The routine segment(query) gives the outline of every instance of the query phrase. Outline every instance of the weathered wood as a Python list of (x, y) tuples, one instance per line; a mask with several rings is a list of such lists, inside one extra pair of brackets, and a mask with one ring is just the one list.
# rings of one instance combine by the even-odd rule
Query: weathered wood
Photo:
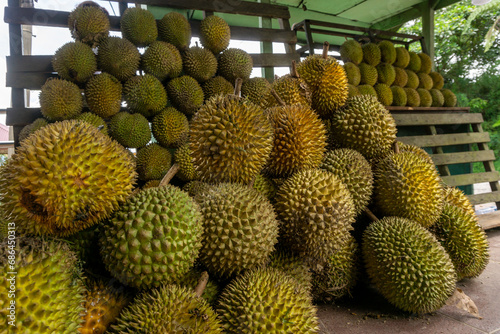
[[(22, 55), (23, 51), (23, 37), (22, 32), (21, 25), (17, 23), (9, 23), (9, 47), (10, 55), (14, 55), (18, 56)], [(25, 99), (24, 90), (19, 88), (12, 88), (11, 93), (11, 105), (14, 107), (24, 107), (25, 103)], [(8, 4), (10, 8), (20, 9), (20, 2), (17, 0), (9, 0)]]
[(53, 73), (29, 72), (8, 72), (6, 78), (6, 86), (14, 88), (21, 88), (35, 90), (39, 90), (41, 88), (48, 78), (57, 76), (57, 74)]
[(52, 56), (48, 55), (44, 56), (35, 56), (16, 55), (12, 56), (6, 56), (7, 72), (47, 72), (51, 73), (53, 70), (51, 62)]
[(494, 161), (495, 159), (494, 151), (490, 150), (486, 151), (472, 151), (452, 153), (433, 154), (431, 157), (433, 161), (437, 165), (446, 165), (464, 163), (478, 162), (487, 161)]
[(441, 146), (458, 145), (476, 143), (482, 143), (489, 142), (490, 138), (489, 133), (458, 133), (448, 134), (434, 135), (412, 136), (398, 137), (398, 140), (404, 143), (414, 145), (421, 147), (432, 147)]
[(428, 111), (432, 111), (437, 112), (435, 111), (448, 112), (452, 111), (463, 112), (470, 112), (470, 107), (409, 107), (403, 106), (405, 107), (397, 106), (386, 106), (385, 108), (390, 111), (393, 112), (408, 112), (421, 111), (423, 112)]
[(492, 191), (492, 192), (470, 195), (468, 197), (472, 205), (482, 204), (483, 203), (496, 202), (500, 202), (500, 191)]
[(478, 113), (456, 113), (391, 113), (396, 122), (397, 126), (423, 126), (436, 125), (459, 124), (483, 123), (483, 118), (482, 114)]
[[(437, 167), (441, 176), (444, 176), (451, 175), (448, 165), (437, 165)], [(444, 152), (442, 147), (440, 146), (436, 146), (438, 147), (433, 147), (432, 150), (434, 154), (443, 154)], [(437, 136), (437, 131), (435, 126), (433, 125), (427, 127), (429, 128), (431, 135), (435, 136), (436, 134)]]
[(17, 126), (21, 127), (25, 125), (29, 124), (38, 118), (43, 117), (41, 113), (40, 108), (8, 108), (7, 110), (6, 123), (7, 125), (16, 127)]
[(500, 180), (500, 174), (497, 170), (493, 172), (485, 172), (479, 173), (463, 174), (447, 176), (441, 176), (444, 183), (451, 186), (455, 186), (470, 185), (478, 183), (487, 182), (494, 182)]
[(477, 216), (478, 221), (481, 227), (485, 230), (496, 227), (500, 226), (500, 211), (496, 211), (491, 213), (478, 215)]
[(250, 54), (253, 60), (253, 67), (268, 67), (270, 66), (275, 67), (290, 67), (292, 60), (299, 61), (300, 59), (298, 54)]

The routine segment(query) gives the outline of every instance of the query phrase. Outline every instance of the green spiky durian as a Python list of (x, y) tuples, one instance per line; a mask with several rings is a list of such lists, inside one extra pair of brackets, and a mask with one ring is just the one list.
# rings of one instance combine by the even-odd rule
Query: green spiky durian
[(171, 167), (172, 161), (172, 157), (170, 151), (156, 143), (151, 143), (146, 146), (140, 149), (137, 153), (137, 171), (140, 179), (146, 181), (151, 180), (162, 179)]
[(379, 102), (385, 106), (391, 106), (393, 102), (393, 98), (392, 91), (389, 85), (380, 83), (377, 83), (374, 87), (375, 91), (376, 91)]
[(110, 74), (103, 72), (90, 78), (85, 87), (85, 98), (90, 110), (97, 115), (103, 118), (110, 118), (119, 112), (121, 108), (122, 86), (119, 80)]
[[(216, 314), (205, 300), (197, 296), (191, 289), (174, 285), (166, 285), (147, 291), (141, 292), (131, 304), (121, 312), (116, 324), (111, 326), (110, 333), (146, 334), (153, 333), (166, 333), (173, 334), (194, 333), (219, 334), (223, 332), (219, 321)], [(144, 321), (137, 321), (137, 319), (144, 319)]]
[(361, 44), (356, 41), (352, 39), (351, 40), (347, 40), (341, 45), (340, 50), (341, 57), (344, 62), (351, 62), (357, 65), (361, 63), (363, 59), (363, 50)]
[(41, 88), (41, 91), (39, 97), (41, 112), (44, 117), (50, 121), (59, 121), (72, 118), (81, 113), (83, 106), (83, 97), (79, 88), (77, 85), (69, 81), (55, 78), (49, 78)]
[(407, 67), (408, 69), (413, 71), (416, 72), (420, 72), (422, 62), (421, 59), (417, 53), (411, 51), (407, 52), (409, 53), (410, 60)]
[(123, 147), (88, 123), (75, 120), (68, 120), (47, 125), (22, 142), (16, 153), (2, 170), (0, 183), (3, 191), (0, 197), (2, 208), (15, 223), (19, 233), (64, 236), (75, 233), (108, 217), (131, 193), (136, 176), (134, 163)]
[[(194, 267), (181, 277), (177, 280), (176, 284), (180, 286), (194, 291), (198, 284), (200, 279), (203, 275), (203, 271), (196, 267)], [(210, 276), (209, 279), (201, 297), (201, 298), (205, 299), (208, 304), (213, 305), (215, 304), (219, 295), (220, 291), (218, 283)]]
[(187, 140), (189, 129), (189, 123), (187, 117), (182, 113), (172, 107), (168, 107), (156, 115), (151, 124), (152, 133), (160, 145), (167, 147), (176, 147), (186, 142)]
[(348, 62), (344, 64), (344, 70), (345, 70), (349, 85), (350, 84), (356, 86), (360, 84), (361, 77), (361, 73), (358, 66), (351, 62)]
[(234, 183), (222, 183), (200, 194), (197, 198), (203, 218), (204, 226), (203, 245), (200, 251), (199, 261), (212, 273), (220, 277), (228, 278), (264, 264), (272, 252), (277, 241), (278, 231), (278, 222), (272, 206), (265, 196), (248, 186)]
[(412, 88), (405, 87), (404, 90), (406, 94), (407, 98), (407, 106), (413, 107), (417, 107), (420, 106), (420, 96), (417, 90)]
[(112, 117), (109, 123), (109, 130), (110, 136), (126, 148), (139, 148), (148, 144), (151, 139), (151, 132), (148, 120), (142, 115), (138, 113), (131, 114), (127, 112), (120, 112)]
[(423, 149), (422, 148), (415, 145), (407, 144), (400, 142), (398, 142), (399, 151), (402, 152), (410, 152), (417, 155), (419, 157), (430, 164), (434, 165), (434, 163), (430, 155)]
[(360, 90), (359, 92), (358, 87), (354, 86), (355, 85), (348, 84), (348, 98), (353, 97), (351, 96), (361, 95)]
[(199, 180), (193, 180), (195, 181), (191, 181), (184, 185), (183, 190), (187, 192), (190, 196), (196, 199), (198, 195), (202, 194), (202, 193), (211, 189), (212, 185), (209, 184), (205, 182), (197, 181)]
[(363, 235), (362, 251), (368, 275), (380, 293), (391, 303), (403, 310), (416, 313), (426, 313), (435, 311), (442, 307), (455, 290), (456, 286), (456, 276), (454, 268), (449, 256), (433, 235), (419, 224), (408, 219), (397, 217), (386, 217), (369, 225)]
[[(305, 105), (311, 105), (311, 92), (310, 88), (302, 78), (298, 76), (289, 74), (276, 78), (271, 85), (272, 88), (284, 103), (288, 105), (298, 104)], [(269, 106), (274, 106), (279, 105), (278, 101), (269, 98), (271, 105)]]
[(175, 46), (166, 42), (160, 41), (155, 41), (151, 43), (142, 56), (141, 65), (145, 72), (154, 76), (161, 81), (177, 77), (181, 74), (183, 67), (183, 63), (181, 55)]
[(188, 116), (191, 116), (196, 113), (198, 109), (202, 106), (204, 99), (204, 95), (203, 90), (197, 81), (193, 78), (184, 74), (183, 76), (175, 78), (169, 81), (166, 87), (171, 102), (174, 107)]
[(308, 262), (324, 261), (331, 251), (337, 245), (347, 239), (354, 220), (355, 210), (349, 191), (339, 177), (325, 170), (317, 169), (304, 169), (287, 178), (279, 188), (275, 198), (275, 208), (279, 218), (282, 223), (280, 227), (280, 239), (292, 250)]
[(123, 39), (119, 37), (110, 36), (103, 39), (98, 47), (97, 60), (98, 68), (112, 75), (123, 82), (135, 75), (139, 67), (141, 56), (138, 50), (131, 42), (126, 39)]
[(381, 62), (387, 63), (392, 65), (396, 60), (397, 55), (396, 50), (393, 43), (389, 41), (385, 40), (378, 43), (381, 53)]
[(165, 42), (169, 43), (173, 45), (180, 50), (183, 50), (189, 47), (190, 42), (191, 38), (191, 27), (189, 22), (183, 14), (176, 12), (171, 12), (164, 15), (162, 19), (157, 22), (158, 34), (158, 39)]
[(360, 71), (361, 75), (360, 84), (366, 84), (372, 86), (373, 86), (377, 83), (378, 77), (378, 73), (377, 68), (373, 66), (366, 63), (361, 63), (359, 66)]
[(20, 142), (27, 138), (30, 135), (39, 129), (49, 124), (46, 119), (42, 118), (37, 118), (36, 120), (29, 124), (23, 127), (19, 134), (19, 140)]
[(255, 77), (243, 82), (241, 89), (241, 95), (249, 100), (254, 103), (258, 105), (263, 109), (266, 109), (271, 106), (275, 105), (276, 101), (275, 97), (271, 93), (272, 86), (267, 79), (259, 77)]
[(363, 85), (359, 85), (357, 88), (361, 96), (362, 95), (368, 95), (378, 98), (377, 94), (373, 86), (365, 84)]
[(101, 39), (108, 36), (110, 28), (110, 23), (108, 15), (105, 9), (94, 3), (93, 5), (85, 5), (81, 4), (71, 11), (68, 17), (68, 26), (74, 39), (80, 41), (93, 47), (99, 44)]
[(418, 72), (417, 75), (419, 79), (419, 83), (418, 88), (423, 88), (427, 90), (428, 90), (432, 89), (433, 85), (433, 83), (432, 78), (427, 74), (422, 72)]
[(374, 170), (375, 181), (374, 184), (374, 203), (386, 216), (396, 216), (411, 219), (425, 227), (429, 227), (435, 223), (441, 214), (444, 200), (443, 186), (434, 165), (422, 159), (417, 155), (411, 152), (400, 152), (388, 156), (384, 159), (378, 162)]
[(309, 106), (296, 104), (296, 105), (271, 108), (266, 111), (274, 132), (274, 144), (264, 172), (272, 177), (287, 177), (301, 169), (318, 167), (322, 160), (325, 150), (326, 144), (326, 134), (324, 126), (316, 113)]
[(179, 167), (179, 171), (175, 174), (178, 178), (184, 181), (190, 181), (198, 179), (200, 175), (196, 171), (193, 162), (192, 152), (190, 148), (190, 143), (185, 143), (175, 150), (174, 155), (174, 161)]
[(420, 107), (430, 107), (432, 104), (433, 103), (432, 96), (429, 90), (427, 90), (423, 88), (418, 88), (417, 91), (418, 95), (419, 93), (420, 101)]
[(444, 98), (444, 97), (440, 90), (436, 89), (432, 89), (428, 92), (430, 92), (432, 100), (432, 107), (441, 107), (443, 106), (445, 101)]
[(398, 67), (394, 67), (395, 73), (395, 78), (393, 84), (394, 86), (405, 87), (407, 84), (408, 80), (408, 76), (407, 72), (403, 69)]
[(406, 106), (407, 102), (407, 96), (405, 91), (403, 87), (397, 86), (392, 86), (391, 89), (393, 97), (393, 101), (392, 105), (395, 106)]
[[(221, 76), (215, 76), (202, 84), (202, 88), (204, 95), (204, 99), (207, 100), (216, 95), (222, 94), (223, 95), (232, 94), (234, 91), (234, 87), (232, 83), (231, 83)], [(262, 78), (252, 78), (244, 83), (242, 87), (242, 95), (248, 98), (253, 102), (256, 103), (260, 102), (260, 100), (256, 102), (249, 97), (250, 92), (246, 90), (246, 87), (244, 91), (245, 84), (248, 84), (252, 82), (252, 79), (264, 79)], [(266, 80), (267, 84), (270, 85), (268, 81)]]
[(134, 112), (140, 113), (147, 118), (155, 116), (162, 110), (163, 110), (167, 103), (167, 94), (161, 82), (155, 77), (149, 74), (145, 74), (141, 76), (135, 76), (126, 81), (123, 88), (124, 98), (127, 103), (127, 106)]
[(362, 44), (363, 54), (363, 61), (368, 64), (375, 67), (376, 66), (381, 62), (381, 51), (379, 47), (376, 43), (367, 43), (363, 45)]
[[(214, 15), (210, 15), (203, 19), (200, 24), (200, 42), (204, 47), (212, 52), (216, 55), (225, 50), (228, 46), (230, 41), (231, 35), (230, 28), (226, 21), (219, 17)], [(234, 84), (234, 80), (228, 80)]]
[(189, 48), (182, 53), (182, 58), (184, 73), (192, 77), (201, 83), (206, 81), (214, 76), (217, 71), (217, 60), (214, 55), (210, 50), (196, 46)]
[(351, 195), (357, 216), (361, 213), (369, 203), (371, 199), (373, 188), (373, 174), (369, 162), (358, 152), (352, 149), (344, 149), (339, 149), (331, 150), (326, 153), (320, 168), (328, 171), (334, 174), (342, 181), (349, 191)]
[(267, 265), (267, 267), (276, 269), (280, 270), (297, 281), (298, 284), (307, 291), (311, 291), (312, 283), (312, 274), (309, 267), (305, 263), (299, 256), (293, 254), (293, 253), (281, 250), (276, 250), (278, 251), (273, 252)]
[(460, 208), (470, 215), (475, 216), (475, 211), (474, 207), (469, 200), (467, 196), (463, 191), (458, 188), (448, 186), (444, 188), (444, 201), (449, 204)]
[(246, 51), (236, 48), (230, 48), (224, 50), (218, 57), (218, 74), (222, 76), (230, 82), (235, 83), (236, 79), (240, 78), (244, 81), (249, 79), (253, 66), (253, 62), (252, 58)]
[(378, 77), (377, 81), (380, 83), (385, 84), (389, 86), (392, 85), (395, 80), (396, 74), (395, 68), (391, 65), (387, 63), (381, 63), (375, 68), (377, 69)]
[(147, 10), (140, 7), (132, 7), (126, 9), (122, 15), (120, 21), (120, 26), (123, 37), (124, 38), (132, 42), (136, 47), (146, 47), (157, 39), (158, 35), (158, 32), (155, 19), (153, 14)]
[(407, 83), (405, 86), (407, 88), (417, 89), (418, 88), (420, 84), (420, 80), (418, 75), (413, 71), (406, 69), (405, 71), (407, 75), (408, 78)]
[(420, 57), (421, 63), (420, 70), (418, 71), (428, 74), (431, 72), (432, 68), (432, 61), (428, 54), (422, 53), (418, 53), (419, 59)]
[(161, 180), (148, 180), (141, 189), (143, 190), (146, 189), (150, 188), (159, 187), (161, 182)]
[(220, 95), (207, 101), (199, 110), (192, 120), (190, 126), (190, 147), (193, 153), (194, 164), (197, 171), (200, 175), (201, 180), (209, 182), (234, 182), (249, 183), (262, 169), (266, 163), (273, 146), (273, 130), (267, 118), (261, 108), (247, 100), (231, 95), (224, 96)]
[(441, 90), (443, 88), (444, 84), (444, 79), (442, 75), (437, 72), (430, 72), (429, 75), (432, 78), (433, 82), (433, 86), (432, 88)]
[(369, 160), (381, 157), (387, 154), (391, 149), (395, 139), (397, 130), (395, 122), (392, 116), (376, 98), (368, 95), (361, 95), (350, 98), (344, 107), (340, 108), (332, 117), (332, 135), (335, 141), (339, 143), (342, 147), (351, 148), (358, 151)]
[(100, 239), (102, 259), (112, 276), (127, 285), (142, 289), (159, 286), (165, 283), (170, 283), (181, 277), (192, 267), (200, 249), (203, 229), (200, 212), (197, 204), (187, 193), (171, 185), (145, 189), (128, 198), (126, 202), (116, 211), (112, 219), (106, 224)]
[(397, 47), (396, 49), (395, 47), (396, 53), (396, 60), (393, 64), (395, 67), (406, 68), (408, 65), (410, 61), (410, 56), (408, 50), (404, 47)]
[(300, 287), (294, 279), (277, 269), (268, 268), (250, 271), (232, 281), (222, 293), (217, 310), (226, 333), (266, 333), (270, 334), (281, 333), (318, 333), (319, 331), (315, 308), (312, 304), (312, 300), (308, 292)]
[(96, 56), (90, 46), (78, 41), (74, 42), (69, 42), (65, 44), (57, 50), (52, 58), (52, 66), (61, 78), (80, 84), (84, 83), (97, 71), (97, 63)]
[(106, 122), (99, 116), (90, 112), (87, 112), (80, 114), (72, 119), (84, 121), (89, 123), (96, 127), (102, 133), (106, 135), (108, 134), (108, 127)]
[(442, 214), (436, 223), (430, 229), (448, 253), (454, 265), (458, 280), (465, 278), (471, 278), (479, 276), (484, 270), (489, 262), (488, 243), (487, 236), (475, 218), (475, 214), (471, 214), (456, 206), (445, 203)]
[(442, 89), (441, 92), (444, 98), (444, 106), (447, 107), (455, 107), (457, 103), (457, 98), (456, 96), (451, 90), (447, 89)]
[(267, 198), (271, 201), (273, 199), (276, 193), (276, 188), (273, 181), (271, 179), (264, 176), (260, 174), (258, 174), (255, 178), (255, 180), (252, 187), (261, 193)]

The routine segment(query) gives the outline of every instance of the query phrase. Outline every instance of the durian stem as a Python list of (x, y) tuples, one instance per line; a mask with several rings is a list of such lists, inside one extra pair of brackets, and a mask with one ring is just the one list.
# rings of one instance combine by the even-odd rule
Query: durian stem
[(290, 73), (292, 77), (297, 78), (301, 77), (300, 76), (298, 72), (297, 73), (297, 68), (296, 61), (294, 60), (292, 60), (291, 71)]
[(396, 154), (400, 153), (400, 150), (399, 145), (397, 140), (396, 140), (393, 145), (393, 150), (395, 154), (396, 152)]
[(325, 60), (326, 59), (328, 58), (329, 44), (326, 40), (323, 44), (323, 51), (322, 56)]
[(160, 182), (159, 187), (167, 185), (179, 170), (180, 168), (180, 166), (176, 163), (174, 163), (166, 174)]
[(209, 276), (207, 271), (203, 271), (201, 275), (199, 281), (198, 279), (198, 284), (195, 289), (194, 291), (197, 296), (197, 297), (201, 297), (205, 289), (208, 282)]
[(274, 97), (277, 101), (279, 105), (283, 106), (287, 105), (285, 103), (280, 97), (274, 89), (271, 89), (271, 92)]
[(369, 218), (373, 221), (378, 221), (378, 219), (373, 213), (372, 211), (367, 208), (365, 208), (365, 212)]
[(234, 95), (239, 96), (240, 96), (241, 89), (243, 81), (241, 78), (237, 78), (235, 82), (235, 86)]

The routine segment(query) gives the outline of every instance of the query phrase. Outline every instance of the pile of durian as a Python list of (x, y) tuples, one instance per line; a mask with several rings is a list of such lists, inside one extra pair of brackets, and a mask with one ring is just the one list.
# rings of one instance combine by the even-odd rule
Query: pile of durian
[(456, 107), (457, 99), (454, 93), (448, 89), (443, 89), (444, 79), (440, 73), (432, 70), (432, 60), (427, 54), (409, 51), (404, 47), (395, 47), (392, 42), (385, 40), (378, 43), (370, 42), (362, 45), (351, 38), (341, 45), (340, 52), (348, 79), (349, 86), (349, 96), (364, 94), (372, 95), (378, 98), (379, 102), (386, 106), (433, 107)]
[[(465, 195), (458, 189), (444, 186), (429, 155), (421, 148), (396, 142), (396, 122), (376, 97), (369, 94), (348, 97), (348, 76), (341, 63), (323, 53), (291, 65), (291, 73), (270, 83), (263, 78), (249, 78), (253, 59), (242, 50), (228, 48), (231, 28), (218, 16), (209, 16), (200, 22), (200, 46), (190, 47), (190, 24), (181, 14), (170, 12), (157, 22), (149, 11), (137, 7), (126, 9), (121, 19), (122, 37), (109, 37), (109, 18), (100, 6), (85, 1), (71, 13), (68, 24), (76, 41), (63, 45), (52, 58), (58, 77), (47, 81), (40, 94), (42, 117), (24, 128), (17, 151), (0, 170), (1, 246), (10, 253), (0, 259), (2, 272), (15, 272), (14, 285), (10, 275), (0, 275), (0, 314), (26, 333), (319, 333), (315, 303), (331, 303), (344, 296), (350, 296), (357, 282), (370, 282), (388, 301), (407, 312), (426, 313), (439, 309), (454, 292), (459, 279), (478, 276), (488, 263), (488, 242)], [(6, 332), (13, 325), (3, 320), (0, 332)]]

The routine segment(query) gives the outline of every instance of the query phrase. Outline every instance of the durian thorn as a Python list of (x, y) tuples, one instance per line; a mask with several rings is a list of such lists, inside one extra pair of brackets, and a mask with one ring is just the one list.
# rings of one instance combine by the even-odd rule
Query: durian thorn
[(241, 78), (237, 78), (235, 82), (234, 96), (235, 95), (239, 97), (240, 95), (242, 85), (243, 81)]
[(326, 40), (323, 44), (323, 52), (322, 56), (325, 60), (326, 59), (328, 58), (329, 44)]
[(253, 188), (256, 178), (255, 176), (251, 181), (248, 186), (249, 188)]
[(179, 170), (180, 168), (180, 166), (176, 163), (174, 163), (168, 171), (160, 182), (159, 187), (167, 185)]
[(291, 71), (290, 73), (292, 77), (297, 78), (301, 77), (300, 76), (297, 70), (296, 60), (292, 60)]
[(277, 101), (279, 105), (283, 106), (287, 105), (285, 103), (280, 97), (274, 89), (271, 89), (271, 93)]
[(399, 144), (397, 140), (396, 139), (393, 145), (393, 149), (394, 153), (398, 154), (399, 152), (400, 154), (400, 149)]
[(208, 282), (209, 276), (209, 275), (207, 271), (203, 271), (201, 275), (197, 285), (194, 291), (197, 297), (201, 297), (205, 289)]
[(366, 210), (364, 210), (368, 217), (373, 221), (378, 221), (378, 219), (373, 213), (372, 211), (367, 208), (364, 209)]

